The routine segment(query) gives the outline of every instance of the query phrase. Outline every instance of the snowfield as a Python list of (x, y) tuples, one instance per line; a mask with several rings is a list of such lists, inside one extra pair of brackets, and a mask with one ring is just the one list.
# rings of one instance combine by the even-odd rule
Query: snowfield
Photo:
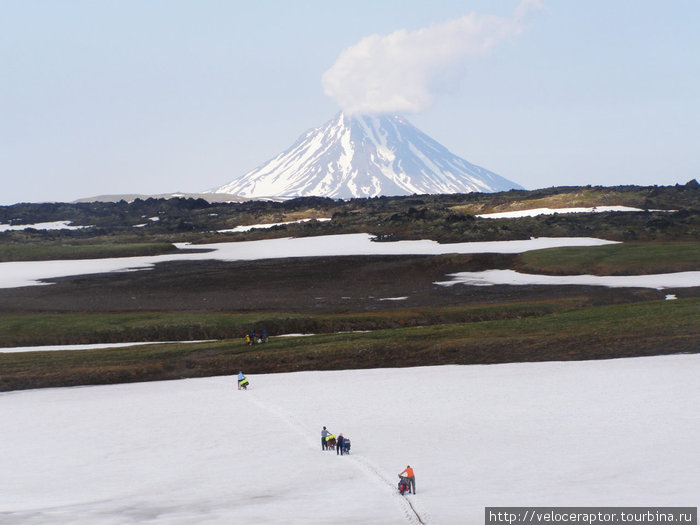
[[(611, 241), (592, 238), (535, 238), (528, 240), (442, 244), (429, 240), (385, 242), (375, 242), (370, 234), (345, 234), (300, 238), (291, 238), (192, 245), (185, 243), (176, 246), (184, 251), (179, 253), (155, 256), (129, 257), (79, 260), (29, 261), (0, 263), (0, 288), (7, 288), (48, 284), (42, 280), (71, 276), (121, 271), (150, 270), (155, 264), (170, 261), (219, 260), (226, 261), (267, 259), (271, 258), (358, 255), (435, 255), (449, 253), (519, 253), (530, 250), (563, 246), (592, 246), (615, 243)], [(205, 253), (187, 252), (187, 248), (210, 251)]]
[[(443, 244), (430, 240), (383, 242), (375, 242), (370, 234), (343, 234), (301, 238), (289, 238), (194, 245), (186, 243), (176, 244), (181, 253), (153, 256), (74, 260), (32, 261), (8, 262), (0, 263), (0, 288), (8, 288), (51, 284), (45, 280), (71, 276), (111, 272), (137, 271), (152, 269), (155, 264), (171, 261), (190, 261), (213, 260), (227, 261), (268, 259), (272, 258), (365, 255), (435, 255), (451, 253), (519, 253), (538, 249), (569, 246), (598, 246), (616, 242), (593, 238), (534, 238), (527, 240), (453, 243)], [(489, 270), (484, 272), (463, 272), (445, 276), (450, 279), (435, 284), (447, 286), (459, 283), (483, 286), (497, 284), (524, 285), (586, 285), (615, 287), (678, 288), (700, 286), (700, 272), (682, 272), (671, 274), (632, 276), (554, 276), (522, 274), (509, 270)], [(188, 248), (211, 251), (205, 252), (188, 252)], [(387, 298), (379, 300), (399, 300), (403, 298)]]
[[(483, 523), (484, 506), (671, 506), (696, 506), (700, 501), (700, 448), (697, 443), (700, 427), (699, 354), (614, 360), (293, 373), (251, 376), (251, 390), (238, 392), (232, 377), (0, 393), (0, 418), (3, 422), (0, 472), (0, 521), (4, 524), (312, 524), (419, 524), (418, 518), (429, 524)], [(320, 451), (320, 432), (323, 425), (352, 439), (352, 452), (348, 457)], [(396, 492), (397, 474), (409, 464), (415, 469), (417, 494), (403, 497)]]

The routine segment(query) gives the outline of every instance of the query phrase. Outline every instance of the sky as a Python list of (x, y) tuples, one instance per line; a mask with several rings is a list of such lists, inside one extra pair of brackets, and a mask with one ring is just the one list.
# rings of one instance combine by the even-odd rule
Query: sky
[(700, 17), (700, 3), (694, 0), (649, 1), (645, 0), (503, 0), (498, 2), (482, 0), (396, 0), (340, 2), (219, 1), (7, 0), (0, 7), (0, 203), (66, 201), (102, 194), (200, 192), (222, 186), (284, 151), (306, 130), (324, 124), (340, 110), (401, 112), (417, 127), (465, 159), (531, 189), (563, 185), (682, 184), (700, 175), (700, 35), (695, 25)]

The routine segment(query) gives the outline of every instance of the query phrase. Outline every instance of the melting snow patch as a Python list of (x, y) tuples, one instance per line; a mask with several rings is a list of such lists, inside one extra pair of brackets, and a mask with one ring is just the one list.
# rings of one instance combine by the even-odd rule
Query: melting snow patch
[(68, 350), (72, 351), (79, 350), (86, 350), (123, 347), (146, 345), (182, 343), (189, 343), (212, 342), (216, 340), (192, 340), (188, 341), (162, 341), (140, 342), (112, 343), (83, 344), (69, 345), (54, 345), (0, 348), (0, 353), (38, 352), (39, 351), (63, 351)]
[(700, 271), (649, 275), (619, 276), (575, 275), (567, 276), (558, 276), (527, 274), (516, 272), (512, 270), (489, 270), (480, 272), (461, 272), (447, 275), (452, 280), (434, 283), (443, 286), (451, 286), (455, 284), (463, 284), (475, 286), (510, 285), (554, 285), (563, 286), (567, 285), (600, 286), (615, 288), (621, 287), (658, 289), (696, 287), (700, 286)]
[(0, 232), (29, 229), (30, 228), (38, 230), (56, 230), (65, 229), (74, 230), (93, 227), (94, 226), (71, 226), (72, 221), (54, 221), (52, 222), (48, 222), (29, 224), (12, 225), (8, 224), (0, 224)]
[(674, 294), (668, 294), (665, 296), (665, 300), (676, 300), (677, 298), (678, 297)]
[(399, 301), (406, 300), (409, 298), (406, 296), (402, 296), (404, 297), (394, 297), (384, 298), (380, 298), (379, 301)]
[(550, 208), (540, 208), (534, 209), (513, 211), (494, 213), (481, 214), (476, 216), (482, 218), (508, 218), (531, 217), (542, 215), (547, 215), (563, 213), (590, 213), (613, 212), (632, 212), (655, 211), (666, 211), (671, 212), (677, 210), (646, 210), (624, 206), (599, 206), (597, 207), (561, 208), (552, 209)]
[(332, 218), (319, 218), (315, 219), (303, 219), (295, 221), (290, 221), (275, 223), (271, 223), (248, 225), (238, 226), (234, 228), (230, 229), (217, 230), (218, 233), (224, 233), (245, 232), (249, 231), (253, 229), (268, 229), (277, 226), (292, 224), (302, 223), (310, 221), (315, 220), (319, 222), (323, 222), (330, 221)]

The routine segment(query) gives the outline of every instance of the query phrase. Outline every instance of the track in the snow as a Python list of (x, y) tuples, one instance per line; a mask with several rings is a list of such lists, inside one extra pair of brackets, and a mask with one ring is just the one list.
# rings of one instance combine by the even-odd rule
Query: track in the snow
[[(379, 481), (393, 492), (396, 499), (402, 505), (404, 515), (409, 523), (413, 525), (427, 525), (427, 521), (420, 515), (409, 498), (396, 496), (396, 486), (381, 473), (377, 467), (365, 457), (354, 454), (347, 456), (358, 469), (364, 472), (367, 476)], [(269, 405), (261, 400), (251, 392), (248, 395), (251, 402), (282, 420), (289, 428), (302, 437), (303, 437), (310, 447), (317, 447), (316, 441), (310, 437), (304, 427), (278, 408)]]

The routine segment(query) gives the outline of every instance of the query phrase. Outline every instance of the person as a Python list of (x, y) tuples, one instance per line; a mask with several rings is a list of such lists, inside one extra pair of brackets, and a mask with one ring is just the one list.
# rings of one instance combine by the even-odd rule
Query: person
[(268, 334), (266, 329), (263, 329), (262, 334), (262, 342), (264, 343), (268, 342), (269, 338)]
[(245, 338), (245, 340), (247, 345), (251, 345), (252, 343), (250, 336), (250, 334), (246, 333)]
[(242, 387), (242, 384), (245, 379), (246, 381), (246, 378), (242, 371), (239, 371), (238, 376), (238, 387), (239, 391)]
[(324, 425), (321, 434), (321, 438), (322, 450), (328, 450), (327, 438), (330, 434), (330, 433), (326, 428)]
[(337, 456), (338, 454), (343, 455), (344, 453), (344, 438), (342, 434), (342, 433), (338, 435), (336, 443), (336, 452)]
[(398, 475), (401, 477), (405, 475), (407, 480), (414, 495), (416, 494), (415, 487), (415, 475), (413, 469), (409, 466), (411, 465), (407, 465), (406, 469)]

